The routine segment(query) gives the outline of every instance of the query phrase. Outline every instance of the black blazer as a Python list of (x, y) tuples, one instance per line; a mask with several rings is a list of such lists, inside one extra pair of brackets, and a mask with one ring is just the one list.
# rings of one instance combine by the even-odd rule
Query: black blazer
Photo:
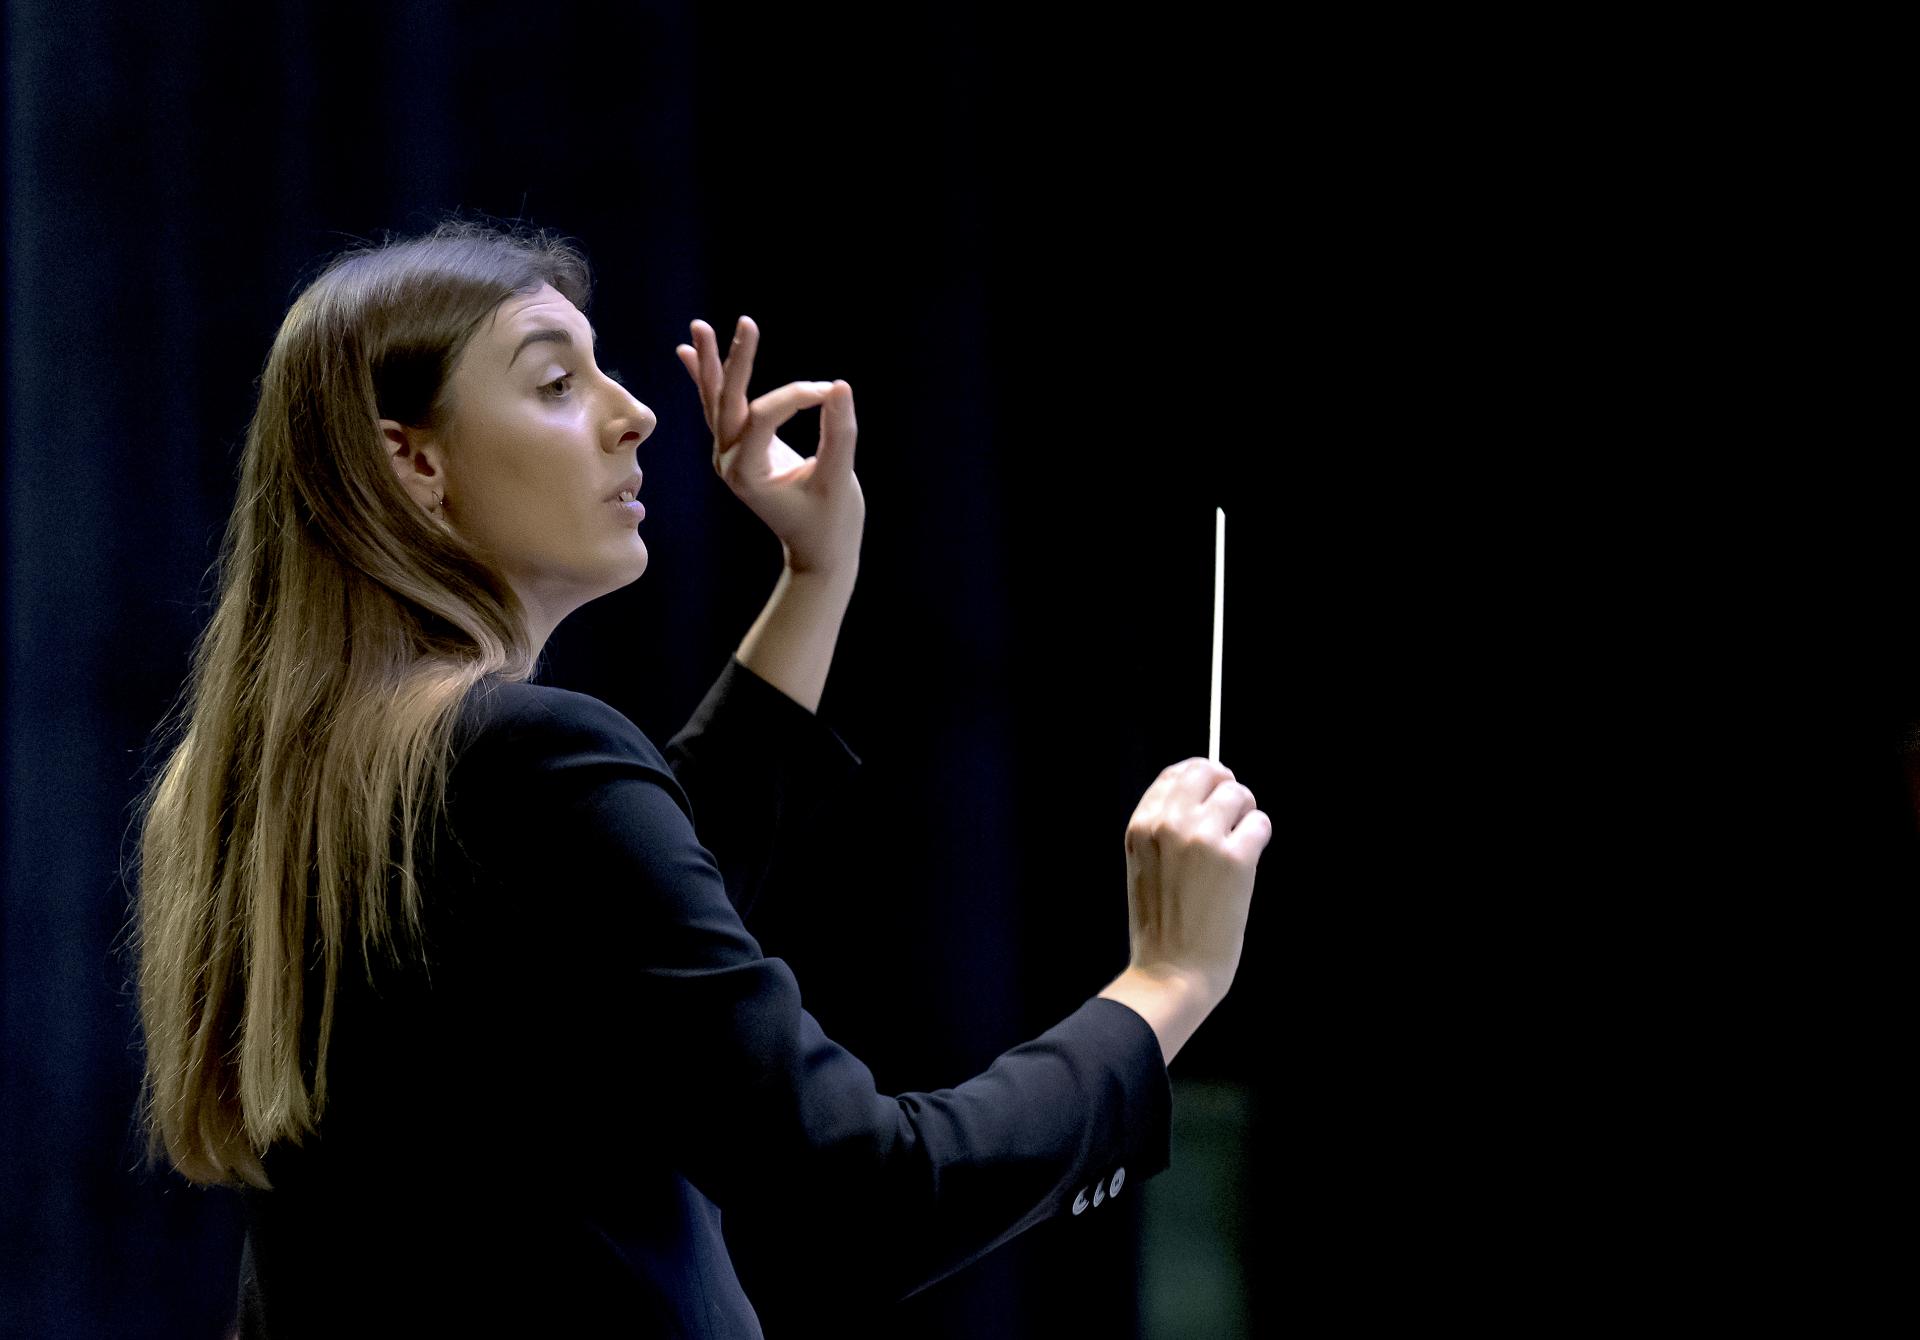
[(921, 1291), (1046, 1218), (1087, 1215), (1169, 1164), (1171, 1089), (1156, 1034), (1135, 1010), (1098, 996), (955, 1089), (882, 1095), (867, 1065), (823, 1035), (787, 962), (764, 956), (743, 921), (780, 845), (822, 807), (861, 761), (818, 717), (733, 659), (664, 755), (623, 714), (593, 697), (556, 687), (485, 680), (463, 706), (449, 781), (447, 828), (423, 860), (427, 965), (402, 969), (348, 955), (328, 1050), (328, 1101), (317, 1140), (267, 1151), (272, 1192), (246, 1191), (238, 1325), (242, 1335), (530, 1334), (752, 1337), (762, 1334), (720, 1232), (721, 1209), (738, 1205), (790, 1225), (795, 1250), (821, 1261), (827, 1288), (894, 1300)]

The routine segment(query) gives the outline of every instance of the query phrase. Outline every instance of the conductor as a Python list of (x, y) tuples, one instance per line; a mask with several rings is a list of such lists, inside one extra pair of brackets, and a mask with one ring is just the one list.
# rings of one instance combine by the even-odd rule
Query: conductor
[[(638, 452), (657, 416), (597, 363), (585, 256), (550, 233), (456, 220), (335, 255), (286, 311), (265, 364), (220, 557), (218, 599), (166, 722), (164, 760), (141, 796), (134, 919), (149, 1154), (196, 1185), (235, 1188), (247, 1223), (234, 1325), (243, 1337), (532, 1334), (751, 1337), (762, 1333), (719, 1230), (730, 1206), (791, 1217), (866, 1293), (907, 1298), (1052, 1216), (1086, 1216), (1168, 1165), (1172, 1097), (1166, 1066), (1233, 984), (1268, 818), (1228, 769), (1201, 757), (1169, 765), (1145, 791), (1124, 832), (1131, 961), (1095, 998), (954, 1088), (883, 1095), (866, 1065), (822, 1033), (785, 961), (765, 956), (744, 922), (777, 847), (861, 761), (816, 710), (857, 570), (864, 520), (848, 382), (796, 382), (747, 398), (760, 331), (742, 316), (725, 359), (706, 322), (676, 351), (700, 393), (719, 477), (781, 540), (786, 564), (775, 595), (682, 730), (660, 748), (613, 706), (533, 679), (546, 638), (574, 608), (638, 580), (648, 565)], [(822, 409), (816, 454), (803, 459), (775, 435), (791, 416)]]

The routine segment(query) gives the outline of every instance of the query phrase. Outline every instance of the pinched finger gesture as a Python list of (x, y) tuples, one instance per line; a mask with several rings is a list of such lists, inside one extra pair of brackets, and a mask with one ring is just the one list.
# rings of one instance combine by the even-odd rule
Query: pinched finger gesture
[[(864, 499), (853, 469), (857, 428), (850, 385), (845, 381), (793, 381), (749, 401), (746, 395), (760, 332), (744, 314), (738, 321), (732, 347), (723, 363), (714, 329), (698, 318), (690, 323), (694, 343), (678, 345), (675, 352), (694, 380), (713, 439), (713, 465), (724, 482), (781, 539), (789, 568), (797, 572), (836, 573), (856, 569), (864, 521)], [(794, 414), (818, 404), (823, 412), (815, 455), (803, 458), (777, 436), (777, 432)]]

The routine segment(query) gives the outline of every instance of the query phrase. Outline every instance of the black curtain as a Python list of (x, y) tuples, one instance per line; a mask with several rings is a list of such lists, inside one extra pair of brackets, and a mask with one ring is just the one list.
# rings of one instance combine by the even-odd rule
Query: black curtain
[[(0, 1320), (12, 1335), (214, 1337), (231, 1317), (240, 1241), (234, 1198), (141, 1166), (133, 1108), (140, 1062), (126, 946), (130, 802), (156, 762), (148, 746), (204, 620), (254, 382), (286, 306), (323, 255), (463, 209), (555, 228), (578, 239), (593, 261), (603, 358), (661, 418), (643, 449), (651, 562), (643, 580), (576, 612), (549, 642), (547, 680), (605, 697), (661, 742), (678, 729), (772, 590), (779, 546), (713, 474), (694, 390), (671, 350), (697, 315), (727, 337), (743, 311), (763, 329), (755, 391), (798, 377), (847, 378), (855, 388), (868, 519), (861, 574), (821, 710), (865, 759), (862, 778), (768, 900), (762, 944), (795, 965), (814, 1014), (893, 1091), (954, 1085), (1073, 1010), (1126, 963), (1123, 825), (1161, 767), (1207, 751), (1215, 506), (1228, 510), (1224, 758), (1279, 819), (1278, 705), (1295, 622), (1324, 578), (1365, 559), (1365, 540), (1308, 559), (1299, 604), (1277, 600), (1260, 566), (1277, 529), (1330, 503), (1276, 484), (1333, 443), (1288, 421), (1287, 401), (1344, 337), (1333, 329), (1283, 356), (1279, 257), (1323, 285), (1334, 262), (1294, 245), (1303, 134), (1282, 131), (1269, 57), (1237, 33), (1169, 11), (1143, 26), (993, 6), (788, 7), (748, 17), (719, 6), (435, 3), (120, 4), (20, 0), (7, 6), (5, 901), (0, 927)], [(932, 1336), (1252, 1334), (1274, 1272), (1243, 1249), (1261, 1205), (1256, 1174), (1288, 1155), (1267, 1085), (1301, 1058), (1270, 1026), (1288, 965), (1259, 890), (1239, 985), (1175, 1064), (1176, 1166), (1095, 1225), (1050, 1223), (898, 1308), (885, 1324)], [(745, 1243), (735, 1255), (770, 1334), (794, 1334), (818, 1303)], [(810, 452), (816, 415), (787, 436)]]

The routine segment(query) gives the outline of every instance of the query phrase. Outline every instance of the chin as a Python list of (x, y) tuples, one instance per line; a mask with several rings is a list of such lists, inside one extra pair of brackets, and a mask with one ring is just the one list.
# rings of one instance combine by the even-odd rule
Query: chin
[(642, 546), (639, 551), (636, 559), (624, 568), (624, 577), (620, 585), (628, 585), (637, 580), (643, 575), (647, 568), (649, 560), (649, 552)]

